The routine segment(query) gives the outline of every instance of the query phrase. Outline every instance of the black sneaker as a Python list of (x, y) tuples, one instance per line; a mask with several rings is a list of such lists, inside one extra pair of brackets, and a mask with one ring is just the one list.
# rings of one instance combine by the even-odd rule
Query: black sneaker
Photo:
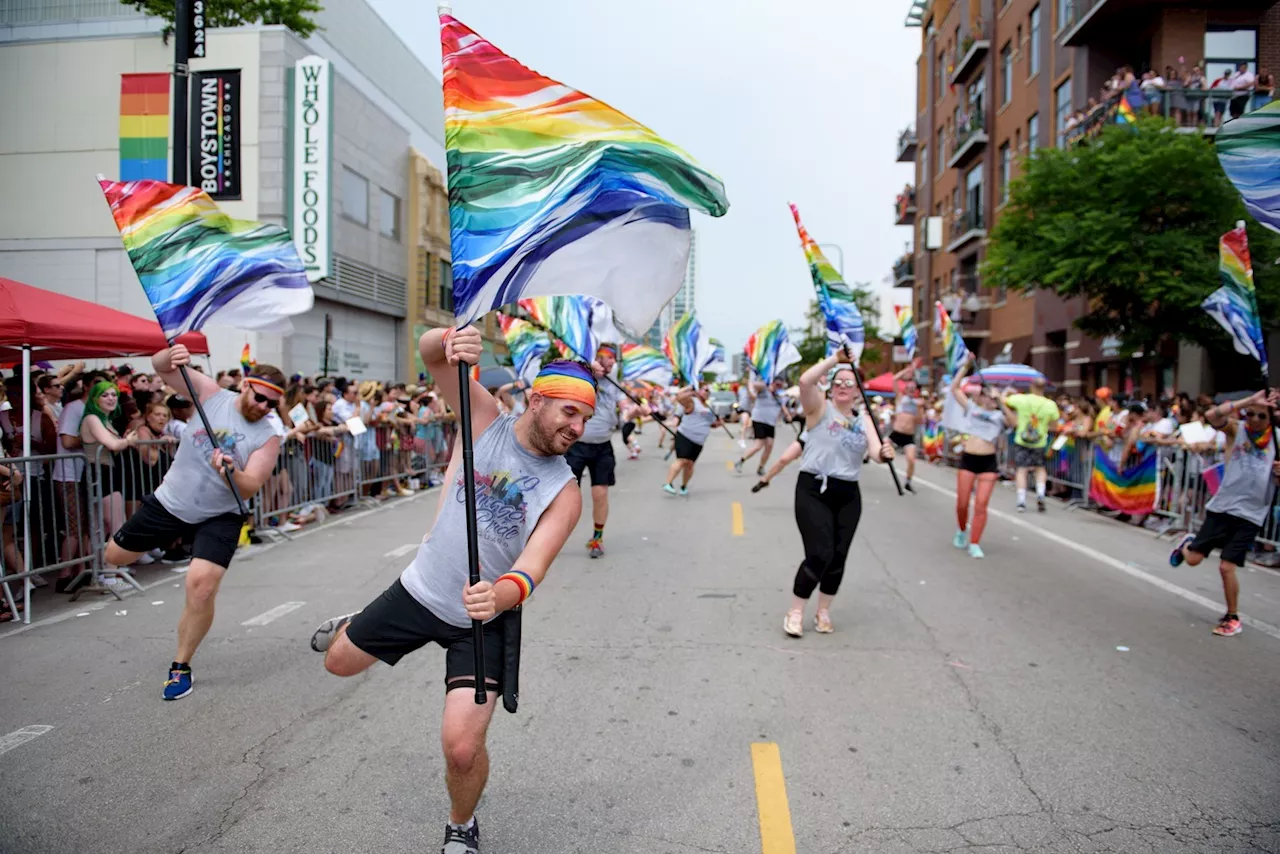
[(470, 827), (463, 829), (459, 829), (451, 824), (446, 824), (444, 845), (441, 850), (441, 854), (480, 854), (478, 821), (473, 817)]
[(904, 482), (904, 487), (905, 491), (915, 494), (915, 491), (910, 481)]
[(752, 487), (751, 492), (753, 493), (757, 493), (763, 489), (769, 487), (769, 482), (762, 480)]
[(1045, 500), (1041, 498), (1037, 498), (1037, 509), (1039, 513), (1046, 513), (1046, 507)]

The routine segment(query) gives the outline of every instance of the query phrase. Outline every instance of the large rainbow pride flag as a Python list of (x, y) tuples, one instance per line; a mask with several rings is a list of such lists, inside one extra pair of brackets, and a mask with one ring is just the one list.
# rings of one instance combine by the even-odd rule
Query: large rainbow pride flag
[(656, 348), (647, 345), (626, 343), (621, 346), (620, 370), (621, 380), (629, 382), (649, 382), (664, 386), (670, 385), (673, 375), (672, 367), (666, 356)]
[(935, 305), (935, 318), (934, 331), (942, 338), (944, 350), (946, 357), (947, 372), (953, 375), (960, 369), (968, 358), (969, 352), (961, 334), (958, 325), (954, 323), (942, 303), (938, 301)]
[(918, 334), (916, 329), (911, 306), (894, 305), (896, 318), (899, 324), (905, 348), (908, 353), (908, 358), (914, 358), (918, 343)]
[(527, 321), (504, 314), (499, 314), (499, 320), (517, 377), (530, 385), (540, 369), (542, 357), (551, 349), (551, 342), (547, 333)]
[(691, 242), (690, 209), (721, 217), (729, 208), (722, 183), (679, 148), (612, 107), (523, 66), (453, 17), (445, 7), (440, 13), (455, 313), (461, 325), (489, 311), (528, 297), (573, 294), (593, 295), (608, 303), (622, 322), (633, 329), (647, 329), (684, 280)]
[(679, 378), (692, 385), (697, 385), (703, 372), (715, 360), (715, 349), (709, 337), (693, 313), (689, 313), (682, 316), (670, 329), (663, 340), (663, 351)]
[(861, 311), (857, 305), (852, 289), (844, 283), (842, 277), (830, 263), (802, 224), (796, 204), (789, 204), (818, 298), (819, 306), (825, 318), (828, 340), (828, 355), (841, 346), (848, 347), (855, 363), (860, 359), (865, 344), (865, 331)]
[(289, 232), (277, 225), (230, 219), (203, 190), (156, 181), (116, 182), (98, 178), (129, 257), (166, 337), (171, 339), (212, 322), (237, 328), (292, 332), (289, 316), (311, 310), (315, 298)]
[(800, 361), (800, 353), (790, 341), (787, 330), (781, 320), (774, 320), (765, 324), (749, 337), (744, 349), (747, 358), (753, 370), (765, 383), (771, 383), (787, 367)]
[(1221, 286), (1202, 302), (1202, 308), (1222, 326), (1231, 337), (1236, 351), (1259, 360), (1263, 377), (1268, 376), (1268, 359), (1256, 296), (1245, 224), (1241, 221), (1235, 229), (1222, 235), (1219, 241)]
[(1089, 498), (1101, 507), (1133, 515), (1148, 515), (1154, 509), (1157, 489), (1157, 456), (1155, 448), (1148, 448), (1137, 463), (1121, 471), (1101, 446), (1094, 446), (1094, 462), (1089, 491)]
[(1248, 213), (1264, 226), (1280, 233), (1280, 100), (1274, 100), (1262, 107), (1223, 124), (1214, 137), (1214, 149), (1225, 173), (1242, 197)]

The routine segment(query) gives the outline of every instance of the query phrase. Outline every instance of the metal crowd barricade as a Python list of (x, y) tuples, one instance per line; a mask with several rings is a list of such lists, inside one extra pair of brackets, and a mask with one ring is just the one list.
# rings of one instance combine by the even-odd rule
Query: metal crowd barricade
[(254, 527), (258, 532), (278, 534), (285, 537), (295, 528), (288, 518), (292, 514), (317, 512), (317, 516), (323, 516), (332, 502), (359, 497), (362, 481), (361, 467), (354, 464), (357, 454), (353, 437), (346, 433), (317, 435), (313, 433), (299, 439), (289, 438), (282, 442), (279, 459), (272, 474), (253, 502)]
[(1046, 459), (1046, 469), (1049, 482), (1067, 490), (1066, 502), (1069, 509), (1075, 509), (1089, 505), (1089, 488), (1092, 477), (1093, 465), (1093, 443), (1087, 439), (1072, 437), (1055, 449), (1058, 439), (1049, 446)]

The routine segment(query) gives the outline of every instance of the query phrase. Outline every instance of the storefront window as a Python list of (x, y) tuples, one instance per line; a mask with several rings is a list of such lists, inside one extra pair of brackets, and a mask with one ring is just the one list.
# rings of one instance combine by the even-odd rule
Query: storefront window
[(342, 178), (342, 212), (345, 217), (362, 225), (368, 225), (368, 182), (364, 177), (344, 166)]

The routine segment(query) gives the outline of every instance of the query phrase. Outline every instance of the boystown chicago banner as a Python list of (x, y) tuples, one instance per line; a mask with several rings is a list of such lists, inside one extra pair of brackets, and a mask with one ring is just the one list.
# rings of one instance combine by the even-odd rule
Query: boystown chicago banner
[(240, 69), (192, 72), (189, 140), (191, 185), (203, 189), (213, 200), (237, 200), (241, 198), (240, 153)]

